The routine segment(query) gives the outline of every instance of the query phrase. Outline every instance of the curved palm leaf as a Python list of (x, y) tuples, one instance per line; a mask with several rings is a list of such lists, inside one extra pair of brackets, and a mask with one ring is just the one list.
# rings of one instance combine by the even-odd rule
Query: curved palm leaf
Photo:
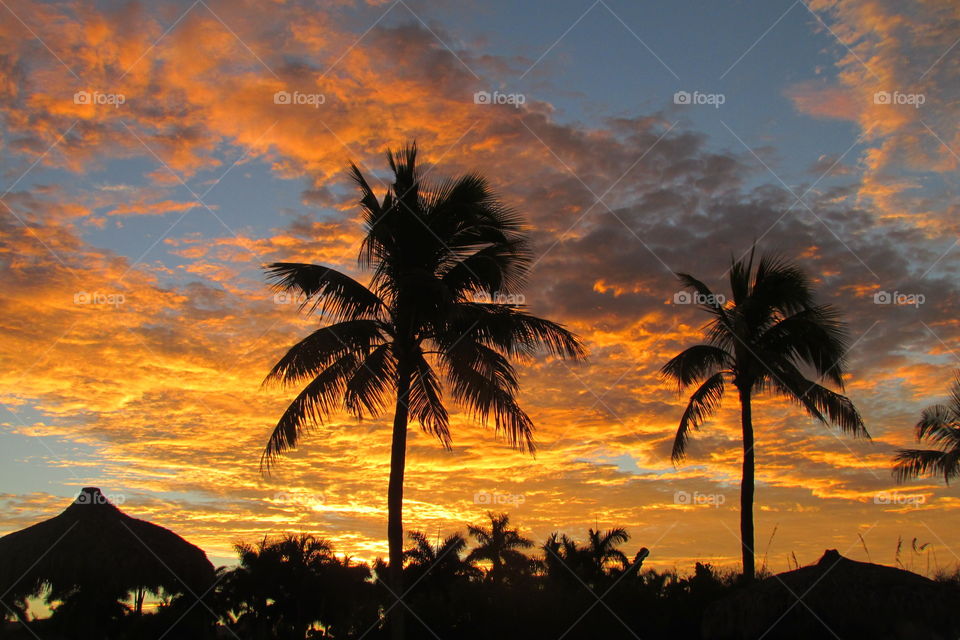
[(348, 352), (366, 353), (384, 339), (382, 324), (372, 320), (350, 320), (319, 328), (291, 348), (274, 366), (262, 384), (277, 382), (283, 385), (297, 384), (315, 376), (335, 360)]
[(279, 455), (297, 446), (305, 429), (313, 424), (321, 424), (340, 403), (349, 378), (359, 363), (354, 353), (347, 353), (331, 364), (301, 391), (281, 417), (269, 438), (267, 446), (261, 458), (261, 467), (269, 468)]
[(701, 380), (731, 366), (732, 362), (727, 352), (720, 348), (712, 345), (696, 345), (685, 350), (670, 360), (662, 367), (660, 372), (663, 377), (675, 380), (680, 391)]
[(724, 374), (718, 372), (706, 380), (691, 396), (679, 424), (672, 449), (671, 458), (675, 463), (680, 461), (685, 457), (691, 429), (697, 431), (705, 420), (717, 410), (721, 404), (724, 391)]
[(960, 371), (957, 376), (951, 387), (951, 396), (948, 404), (935, 404), (923, 410), (921, 418), (915, 427), (915, 434), (918, 442), (926, 442), (936, 449), (899, 449), (894, 460), (893, 475), (898, 482), (903, 482), (909, 479), (925, 476), (942, 476), (946, 484), (960, 475)]
[(317, 309), (337, 319), (354, 319), (374, 316), (379, 311), (383, 309), (383, 304), (379, 297), (369, 289), (348, 276), (331, 268), (318, 265), (298, 263), (273, 263), (265, 267), (267, 278), (277, 291), (288, 291), (305, 297), (300, 306), (301, 310), (309, 308), (308, 313), (314, 313)]

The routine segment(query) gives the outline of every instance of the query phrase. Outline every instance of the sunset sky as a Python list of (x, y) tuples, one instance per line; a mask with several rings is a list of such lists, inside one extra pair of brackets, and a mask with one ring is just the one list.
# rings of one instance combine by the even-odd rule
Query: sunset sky
[[(791, 553), (804, 565), (831, 547), (854, 559), (893, 563), (898, 537), (931, 543), (937, 565), (952, 568), (960, 551), (960, 496), (934, 478), (896, 486), (889, 471), (896, 448), (910, 445), (920, 409), (945, 397), (960, 360), (960, 197), (960, 5), (936, 0), (685, 1), (563, 0), (540, 2), (414, 0), (70, 2), (0, 1), (0, 534), (61, 512), (82, 486), (98, 486), (130, 514), (167, 526), (205, 549), (217, 565), (233, 561), (232, 544), (286, 531), (316, 532), (359, 559), (385, 555), (390, 415), (360, 423), (344, 414), (318, 430), (268, 478), (259, 473), (260, 452), (293, 392), (259, 387), (273, 363), (317, 322), (267, 288), (261, 266), (272, 261), (314, 262), (358, 273), (359, 211), (345, 169), (351, 160), (376, 179), (388, 180), (385, 150), (416, 138), (433, 179), (476, 169), (529, 221), (536, 261), (524, 296), (532, 312), (563, 323), (584, 337), (590, 357), (582, 366), (544, 358), (522, 369), (522, 402), (537, 426), (538, 456), (517, 453), (462, 415), (455, 415), (453, 452), (412, 428), (406, 481), (405, 528), (449, 532), (503, 510), (537, 542), (556, 529), (582, 539), (588, 527), (626, 526), (633, 537), (624, 550), (650, 547), (649, 566), (690, 571), (695, 559), (731, 567), (738, 563), (739, 414), (734, 395), (696, 437), (686, 463), (671, 464), (670, 447), (685, 400), (657, 376), (662, 363), (697, 340), (705, 318), (693, 305), (676, 304), (677, 272), (691, 272), (722, 291), (729, 260), (757, 245), (798, 262), (848, 321), (852, 346), (847, 392), (864, 417), (872, 442), (840, 436), (785, 402), (763, 396), (756, 404), (758, 564), (785, 571)], [(900, 558), (925, 571), (926, 558)], [(713, 504), (683, 504), (694, 493)]]

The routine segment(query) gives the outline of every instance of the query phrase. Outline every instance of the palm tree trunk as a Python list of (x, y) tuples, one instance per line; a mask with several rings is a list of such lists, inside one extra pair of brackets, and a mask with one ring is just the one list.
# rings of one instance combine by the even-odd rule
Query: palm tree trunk
[(752, 422), (751, 395), (750, 390), (740, 390), (742, 433), (743, 459), (740, 499), (741, 513), (740, 522), (743, 572), (744, 582), (753, 582), (755, 575), (753, 505), (754, 500), (755, 480), (754, 438)]
[[(403, 536), (402, 513), (407, 427), (409, 410), (408, 399), (410, 384), (410, 372), (402, 362), (398, 365), (397, 392), (397, 399), (392, 438), (391, 463), (388, 491), (388, 517), (389, 583), (395, 597), (400, 598), (403, 594), (402, 566), (403, 562)], [(389, 620), (392, 640), (403, 640), (405, 636), (405, 625), (404, 604), (396, 603), (391, 610)]]

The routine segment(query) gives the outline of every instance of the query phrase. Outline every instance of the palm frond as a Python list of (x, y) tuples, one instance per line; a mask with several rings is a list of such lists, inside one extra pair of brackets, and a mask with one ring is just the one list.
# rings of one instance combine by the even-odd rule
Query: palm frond
[(450, 344), (462, 337), (488, 344), (511, 356), (522, 358), (527, 358), (538, 352), (543, 352), (574, 360), (581, 360), (586, 354), (580, 339), (562, 325), (530, 315), (509, 305), (501, 304), (459, 303), (453, 310), (453, 317), (446, 329), (446, 335), (437, 337), (443, 342)]
[(514, 391), (501, 379), (494, 377), (488, 377), (474, 367), (468, 360), (461, 358), (456, 359), (447, 357), (444, 361), (444, 371), (449, 382), (452, 395), (458, 403), (469, 411), (472, 417), (482, 424), (487, 425), (492, 415), (496, 434), (506, 440), (510, 446), (525, 452), (533, 453), (535, 449), (533, 438), (534, 425), (529, 417), (519, 406), (514, 396)]
[(742, 258), (738, 260), (731, 259), (731, 265), (729, 269), (729, 282), (735, 305), (742, 305), (748, 298), (750, 289), (756, 246), (752, 245), (748, 258)]
[(304, 299), (300, 306), (301, 310), (308, 309), (310, 314), (319, 310), (323, 313), (327, 313), (337, 319), (347, 319), (370, 318), (383, 308), (383, 303), (375, 293), (352, 278), (336, 270), (319, 265), (296, 263), (273, 263), (265, 267), (267, 278), (277, 291), (287, 291), (302, 295)]
[(505, 293), (520, 289), (524, 283), (526, 271), (521, 261), (526, 258), (525, 244), (517, 241), (506, 241), (486, 246), (465, 257), (457, 260), (442, 275), (442, 283), (451, 290), (456, 298), (465, 300), (469, 294), (487, 293), (491, 295), (495, 293)]
[(732, 365), (732, 358), (724, 349), (711, 345), (696, 345), (685, 350), (666, 363), (660, 370), (661, 376), (676, 381), (680, 391), (697, 382), (722, 370), (727, 369)]
[(686, 408), (681, 418), (673, 444), (671, 457), (674, 463), (681, 461), (685, 456), (691, 430), (697, 431), (708, 417), (712, 415), (720, 406), (724, 391), (724, 374), (717, 372), (709, 378), (691, 395)]
[(714, 293), (708, 286), (696, 278), (689, 274), (683, 273), (678, 273), (677, 276), (684, 288), (693, 290), (698, 296), (699, 306), (722, 319), (726, 320), (727, 316), (722, 303), (723, 297)]
[(926, 441), (935, 446), (943, 448), (950, 446), (960, 447), (960, 420), (949, 405), (937, 404), (926, 408), (922, 411), (920, 420), (915, 427), (917, 441)]
[(844, 432), (857, 437), (870, 438), (859, 413), (850, 399), (816, 383), (807, 379), (792, 365), (782, 361), (778, 366), (773, 368), (765, 381), (786, 398), (795, 402), (805, 409), (813, 417), (828, 425), (834, 425)]
[(296, 447), (305, 429), (309, 426), (322, 423), (336, 407), (340, 406), (343, 392), (349, 378), (359, 363), (355, 354), (347, 353), (335, 361), (323, 371), (299, 393), (281, 417), (271, 435), (261, 459), (261, 468), (269, 469), (274, 461), (283, 453)]
[(785, 315), (790, 315), (815, 305), (809, 279), (801, 268), (776, 255), (764, 255), (758, 265), (750, 298), (754, 299), (762, 306), (779, 310)]
[(344, 392), (344, 406), (360, 420), (365, 416), (374, 417), (380, 414), (386, 407), (389, 400), (387, 393), (395, 388), (397, 365), (391, 344), (381, 344), (363, 359), (347, 383)]
[(896, 454), (893, 475), (898, 482), (903, 482), (909, 479), (926, 476), (942, 476), (946, 484), (960, 475), (960, 449), (954, 449), (947, 451), (910, 449), (902, 449)]
[(759, 348), (765, 352), (788, 357), (796, 363), (804, 363), (814, 368), (819, 376), (830, 381), (842, 390), (844, 381), (842, 375), (846, 368), (846, 355), (848, 348), (847, 333), (836, 309), (829, 305), (819, 305), (806, 308), (780, 320), (763, 332), (758, 341)]
[(445, 449), (449, 450), (452, 446), (451, 435), (449, 429), (449, 418), (443, 403), (441, 385), (436, 373), (420, 352), (411, 356), (411, 381), (408, 402), (410, 413), (420, 424), (424, 431), (432, 435), (438, 439)]
[(297, 384), (315, 376), (336, 359), (348, 352), (364, 354), (383, 341), (382, 324), (371, 320), (350, 320), (320, 328), (313, 332), (294, 346), (276, 363), (264, 380), (264, 384), (275, 382), (285, 385)]

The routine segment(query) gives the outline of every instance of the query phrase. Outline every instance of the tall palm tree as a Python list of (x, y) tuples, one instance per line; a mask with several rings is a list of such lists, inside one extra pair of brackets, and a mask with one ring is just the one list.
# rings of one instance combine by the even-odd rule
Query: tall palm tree
[(751, 581), (755, 576), (753, 507), (754, 495), (754, 435), (751, 401), (756, 392), (772, 392), (797, 404), (814, 418), (855, 436), (869, 437), (859, 413), (849, 399), (806, 377), (804, 369), (814, 372), (816, 380), (830, 382), (842, 391), (848, 340), (845, 327), (833, 306), (815, 303), (811, 284), (802, 269), (775, 256), (762, 256), (754, 269), (754, 250), (748, 258), (733, 261), (729, 274), (732, 301), (714, 294), (708, 286), (689, 274), (678, 274), (681, 284), (696, 295), (696, 301), (712, 318), (704, 329), (706, 343), (690, 347), (666, 363), (661, 370), (663, 376), (676, 382), (679, 392), (697, 384), (681, 417), (673, 445), (672, 458), (676, 464), (684, 459), (692, 430), (697, 430), (720, 406), (726, 382), (737, 389), (741, 407), (742, 446), (743, 450), (740, 524), (744, 580)]
[(520, 569), (530, 564), (530, 559), (520, 550), (532, 547), (534, 543), (520, 534), (518, 529), (510, 528), (508, 515), (504, 513), (499, 514), (487, 513), (490, 523), (490, 528), (478, 525), (468, 525), (469, 534), (475, 538), (478, 544), (467, 556), (467, 562), (488, 561), (492, 565), (487, 576), (492, 583), (500, 583), (504, 581), (510, 569)]
[[(359, 255), (359, 268), (373, 270), (368, 287), (335, 269), (313, 264), (273, 263), (265, 269), (275, 288), (304, 298), (301, 310), (311, 313), (320, 310), (328, 322), (290, 349), (267, 376), (267, 381), (303, 387), (272, 431), (261, 462), (268, 467), (277, 457), (299, 444), (307, 429), (342, 408), (359, 418), (378, 415), (392, 405), (394, 409), (388, 500), (389, 577), (396, 595), (401, 596), (403, 553), (402, 506), (408, 420), (413, 419), (447, 449), (451, 447), (448, 413), (443, 398), (442, 376), (453, 399), (485, 425), (491, 417), (496, 433), (518, 450), (533, 452), (533, 423), (517, 402), (519, 384), (513, 362), (526, 360), (538, 351), (578, 360), (585, 354), (578, 338), (560, 325), (531, 315), (520, 305), (503, 303), (522, 286), (532, 261), (522, 218), (498, 199), (484, 178), (476, 172), (432, 185), (421, 180), (415, 143), (386, 155), (395, 180), (380, 200), (358, 168), (351, 164), (351, 176), (358, 187), (365, 232)], [(403, 637), (402, 607), (396, 607), (393, 637)]]
[(951, 479), (960, 476), (960, 371), (951, 387), (951, 396), (946, 404), (935, 404), (923, 410), (920, 421), (915, 426), (916, 438), (918, 442), (925, 442), (936, 448), (932, 449), (900, 449), (896, 455), (893, 473), (898, 482), (922, 476), (941, 476), (948, 485)]

